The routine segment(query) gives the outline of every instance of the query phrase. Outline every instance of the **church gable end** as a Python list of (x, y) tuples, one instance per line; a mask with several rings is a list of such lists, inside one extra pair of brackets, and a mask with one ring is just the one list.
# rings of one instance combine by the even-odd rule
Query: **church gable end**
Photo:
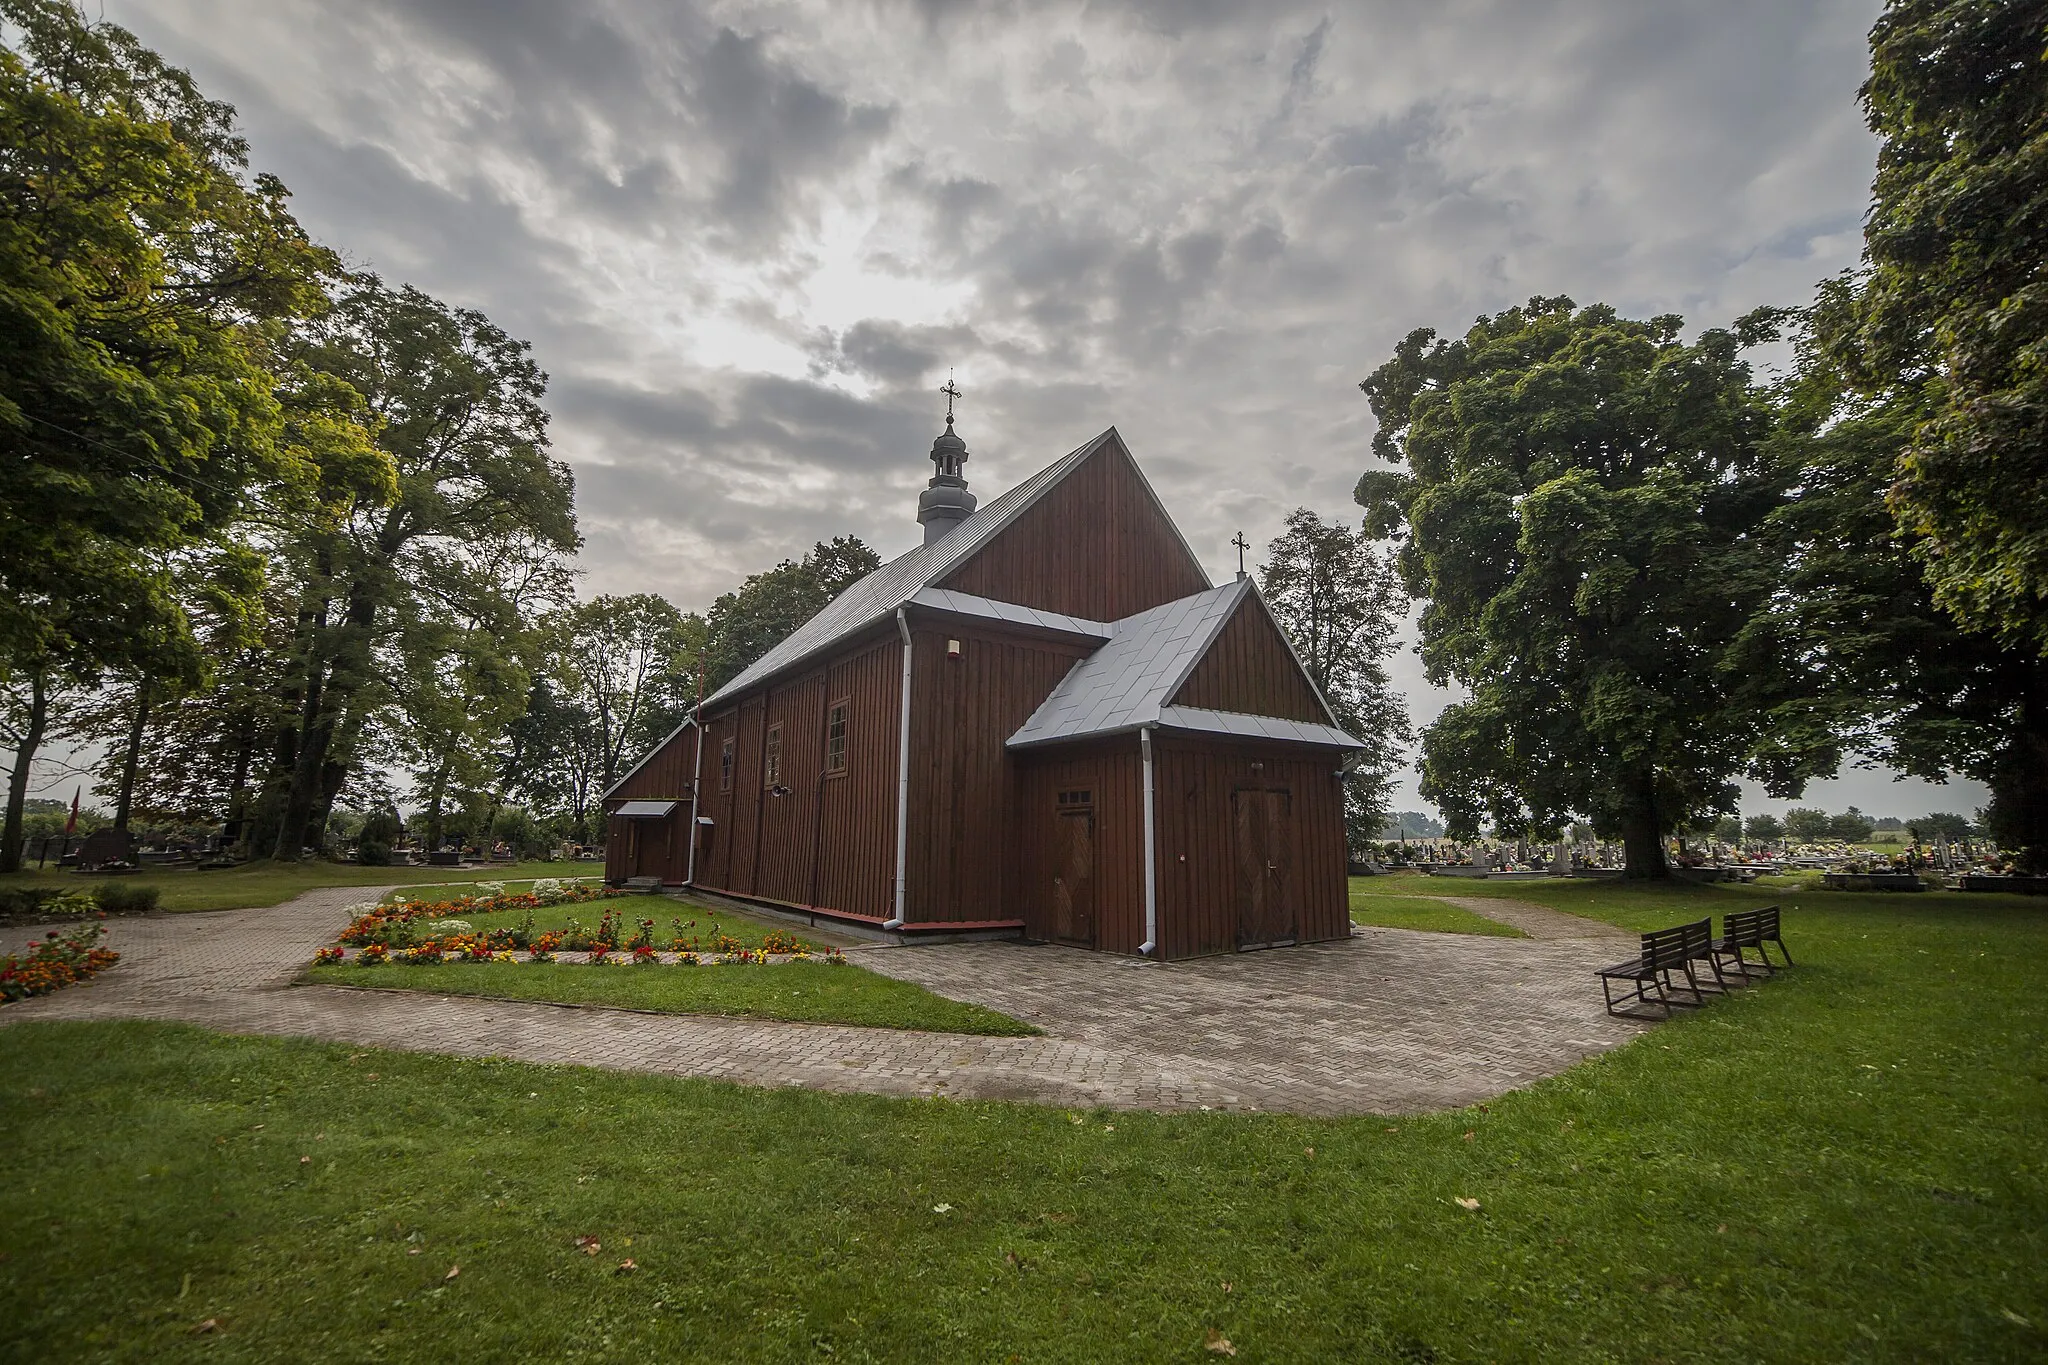
[(1329, 721), (1315, 691), (1257, 594), (1247, 594), (1168, 704), (1179, 706), (1280, 717), (1321, 724)]
[(1119, 441), (1111, 439), (936, 585), (948, 589), (1098, 621), (1115, 620), (1209, 588), (1209, 583)]

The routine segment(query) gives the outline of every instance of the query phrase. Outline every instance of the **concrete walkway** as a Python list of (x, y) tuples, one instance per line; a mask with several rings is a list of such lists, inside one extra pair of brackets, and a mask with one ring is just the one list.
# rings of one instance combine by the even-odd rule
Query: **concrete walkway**
[(1039, 1038), (999, 1038), (544, 1005), (429, 994), (292, 985), (295, 975), (345, 924), (344, 906), (383, 894), (381, 887), (315, 891), (277, 908), (111, 922), (111, 941), (124, 960), (94, 982), (0, 1009), (0, 1025), (34, 1019), (156, 1019), (188, 1022), (233, 1033), (301, 1036), (358, 1045), (714, 1078), (759, 1085), (1160, 1110), (1253, 1109), (1323, 1115), (1412, 1112), (1479, 1102), (1624, 1042), (1642, 1027), (1606, 1016), (1591, 971), (1615, 954), (1606, 937), (1507, 939), (1362, 928), (1345, 942), (1162, 966), (1062, 948), (999, 943), (859, 948), (848, 953), (858, 965), (1029, 1020), (1048, 1031)]

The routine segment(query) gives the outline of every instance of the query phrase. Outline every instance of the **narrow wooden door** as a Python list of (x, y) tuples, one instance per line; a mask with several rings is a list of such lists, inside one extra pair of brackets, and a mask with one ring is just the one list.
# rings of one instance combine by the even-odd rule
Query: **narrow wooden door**
[(1052, 928), (1056, 941), (1093, 948), (1095, 941), (1095, 863), (1093, 841), (1094, 825), (1092, 803), (1084, 792), (1061, 792), (1055, 818), (1052, 900), (1053, 907)]
[(1237, 944), (1241, 950), (1292, 943), (1297, 939), (1297, 921), (1290, 876), (1292, 856), (1291, 794), (1285, 789), (1242, 788), (1233, 792), (1233, 818), (1238, 909)]

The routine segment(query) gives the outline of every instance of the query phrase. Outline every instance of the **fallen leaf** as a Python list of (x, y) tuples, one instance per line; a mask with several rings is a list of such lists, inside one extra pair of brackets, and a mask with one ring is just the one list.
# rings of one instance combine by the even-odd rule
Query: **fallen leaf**
[(1315, 1150), (1312, 1146), (1303, 1148), (1307, 1158), (1313, 1159), (1315, 1155)]
[(1234, 1291), (1234, 1282), (1228, 1281), (1224, 1281), (1221, 1286), (1224, 1293), (1228, 1294)]
[(208, 1334), (218, 1331), (221, 1326), (216, 1318), (208, 1318), (190, 1328), (189, 1333), (193, 1335)]
[(952, 1206), (948, 1203), (943, 1203), (933, 1206), (933, 1212), (939, 1214), (946, 1214), (952, 1212)]
[(407, 1250), (408, 1255), (416, 1256), (422, 1254), (422, 1248), (416, 1247), (412, 1247)]
[(1475, 1138), (1475, 1131), (1469, 1130), (1463, 1134), (1463, 1140), (1468, 1141), (1473, 1141)]
[(1480, 1207), (1480, 1201), (1475, 1198), (1457, 1197), (1454, 1202), (1460, 1207), (1468, 1211), (1477, 1211)]
[(600, 1242), (595, 1236), (580, 1236), (575, 1239), (575, 1247), (586, 1255), (594, 1257), (601, 1253), (602, 1247)]
[(637, 1266), (634, 1260), (628, 1258), (620, 1263), (616, 1269), (615, 1274), (629, 1274), (637, 1271)]
[(311, 1157), (308, 1155), (302, 1155), (299, 1159), (300, 1165), (307, 1165), (311, 1163)]
[(1216, 1330), (1212, 1328), (1207, 1331), (1204, 1343), (1205, 1350), (1216, 1354), (1233, 1357), (1237, 1354), (1233, 1344)]
[(1397, 1127), (1386, 1127), (1384, 1131), (1388, 1133), (1396, 1133), (1399, 1131)]
[(2001, 1309), (2003, 1315), (2006, 1319), (2019, 1326), (2029, 1328), (2033, 1325), (2029, 1319), (2010, 1309)]
[(443, 1278), (444, 1283), (451, 1281), (459, 1276), (460, 1272), (460, 1268), (459, 1264), (451, 1264), (451, 1266)]
[(1724, 1224), (1717, 1225), (1716, 1232), (1719, 1233), (1725, 1233), (1727, 1230), (1727, 1226), (1724, 1222)]

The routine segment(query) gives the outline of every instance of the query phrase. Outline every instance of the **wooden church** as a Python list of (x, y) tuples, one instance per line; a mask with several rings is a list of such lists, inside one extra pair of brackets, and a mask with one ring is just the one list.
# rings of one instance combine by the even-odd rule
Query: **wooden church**
[(966, 449), (949, 412), (918, 512), (924, 543), (871, 573), (723, 687), (606, 793), (608, 878), (645, 877), (911, 936), (986, 931), (1168, 959), (1343, 937), (1349, 932), (1342, 771), (1359, 743), (1341, 730), (1248, 577), (1213, 586), (1113, 427), (982, 507), (966, 487)]

